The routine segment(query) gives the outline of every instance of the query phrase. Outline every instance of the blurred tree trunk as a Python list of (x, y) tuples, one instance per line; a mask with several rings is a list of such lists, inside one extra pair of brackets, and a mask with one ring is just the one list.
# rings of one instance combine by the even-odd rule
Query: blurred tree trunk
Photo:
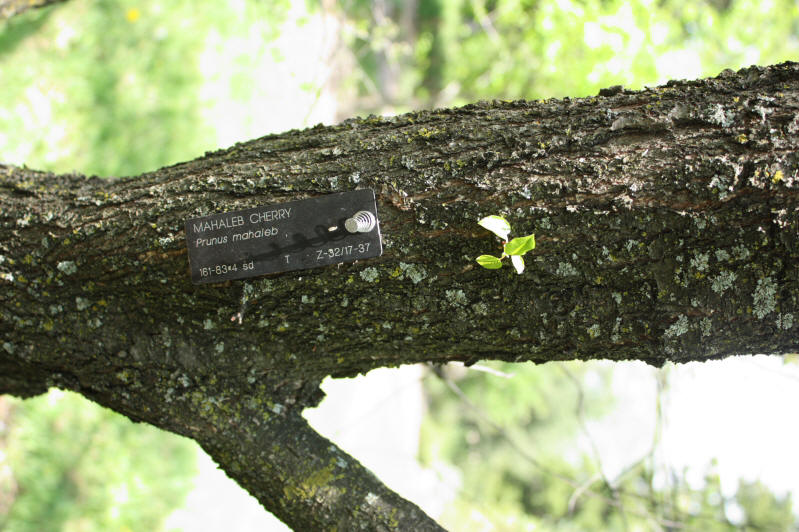
[[(578, 358), (639, 359), (654, 365), (754, 353), (776, 354), (799, 351), (799, 160), (799, 64), (726, 72), (714, 79), (676, 83), (639, 92), (607, 90), (600, 97), (532, 102), (491, 102), (382, 119), (373, 117), (261, 138), (133, 178), (101, 179), (0, 165), (0, 392), (30, 397), (54, 386), (74, 390), (129, 417), (193, 438), (270, 511), (298, 530), (330, 529), (425, 530), (437, 528), (418, 508), (389, 491), (362, 466), (311, 430), (299, 414), (320, 400), (319, 382), (326, 376), (349, 376), (382, 366), (487, 359), (542, 362)], [(186, 218), (365, 187), (375, 189), (386, 253), (377, 259), (198, 287), (190, 283), (183, 229)], [(499, 241), (475, 223), (483, 216), (502, 213), (511, 221), (514, 235), (536, 234), (537, 248), (527, 255), (527, 270), (519, 276), (510, 267), (489, 271), (475, 264), (476, 255), (501, 252)]]
[(422, 70), (422, 78), (419, 84), (424, 91), (422, 101), (432, 107), (441, 105), (433, 105), (440, 100), (443, 88), (444, 68), (446, 61), (442, 35), (443, 29), (443, 12), (441, 0), (420, 0), (417, 16), (418, 33), (425, 36), (425, 40), (429, 41), (429, 48), (424, 55), (425, 64)]

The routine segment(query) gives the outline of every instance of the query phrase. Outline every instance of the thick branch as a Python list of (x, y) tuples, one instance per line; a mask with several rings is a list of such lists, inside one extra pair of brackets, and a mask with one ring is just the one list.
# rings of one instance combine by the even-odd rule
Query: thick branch
[[(112, 180), (40, 173), (9, 166), (0, 167), (0, 366), (16, 376), (0, 380), (6, 392), (55, 385), (73, 389), (130, 416), (201, 440), (224, 464), (259, 462), (243, 447), (236, 456), (224, 457), (224, 449), (239, 449), (230, 419), (251, 428), (268, 404), (289, 404), (294, 412), (315, 403), (316, 384), (326, 375), (352, 375), (376, 367), (423, 361), (497, 359), (542, 361), (575, 358), (641, 359), (653, 364), (746, 354), (799, 352), (799, 179), (799, 66), (792, 63), (603, 97), (541, 102), (494, 102), (385, 119), (369, 118), (266, 137), (138, 177)], [(386, 253), (378, 259), (221, 284), (194, 286), (189, 281), (183, 226), (186, 218), (358, 188), (375, 189)], [(529, 256), (525, 274), (479, 269), (473, 257), (501, 250), (496, 239), (475, 224), (480, 217), (503, 212), (512, 222), (515, 235), (535, 233), (538, 246)], [(274, 511), (281, 514), (300, 479), (266, 473), (287, 499), (281, 501), (239, 476)], [(309, 458), (308, 473), (329, 462), (325, 454)], [(230, 405), (246, 405), (252, 415), (232, 412)]]
[[(63, 351), (62, 339), (79, 351), (89, 343), (102, 354), (129, 350), (137, 332), (183, 339), (190, 347), (217, 344), (224, 336), (223, 360), (228, 349), (249, 354), (266, 367), (293, 366), (303, 374), (353, 374), (373, 367), (433, 359), (440, 361), (486, 357), (537, 360), (597, 356), (651, 361), (703, 359), (741, 353), (795, 351), (795, 329), (783, 318), (797, 311), (796, 253), (797, 193), (797, 66), (787, 65), (604, 98), (526, 103), (494, 103), (385, 119), (353, 120), (342, 125), (267, 137), (133, 179), (113, 181), (47, 175), (5, 167), (3, 229), (5, 295), (26, 299), (23, 309), (6, 308), (6, 321), (18, 327), (12, 342), (50, 357)], [(183, 222), (193, 216), (366, 186), (377, 190), (386, 253), (379, 260), (284, 274), (255, 281), (196, 287), (189, 284)], [(536, 233), (538, 243), (524, 275), (478, 269), (472, 257), (500, 250), (495, 239), (475, 224), (479, 216), (506, 212), (517, 234)], [(59, 337), (59, 331), (75, 331), (74, 341)], [(242, 324), (230, 321), (243, 309)]]
[[(370, 471), (313, 430), (298, 413), (282, 414), (270, 413), (259, 431), (251, 426), (230, 428), (237, 436), (222, 441), (198, 434), (198, 440), (228, 474), (239, 482), (241, 486), (257, 496), (264, 506), (296, 530), (359, 530), (366, 526), (370, 530), (429, 531), (444, 530), (421, 511), (386, 488)], [(240, 457), (249, 457), (246, 463), (240, 462)], [(267, 417), (261, 411), (255, 415)]]

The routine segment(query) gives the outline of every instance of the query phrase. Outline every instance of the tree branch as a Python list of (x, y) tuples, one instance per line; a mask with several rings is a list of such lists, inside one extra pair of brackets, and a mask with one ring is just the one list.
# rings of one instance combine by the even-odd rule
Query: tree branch
[(40, 8), (67, 1), (68, 0), (0, 0), (0, 20), (7, 20), (15, 16), (25, 12), (31, 9)]
[[(752, 353), (799, 352), (799, 178), (799, 64), (788, 63), (635, 92), (624, 91), (605, 97), (536, 102), (491, 102), (389, 118), (372, 117), (261, 138), (134, 178), (102, 179), (0, 166), (0, 391), (32, 395), (52, 385), (74, 390), (128, 416), (196, 439), (278, 516), (319, 510), (331, 527), (356, 507), (386, 527), (385, 505), (395, 505), (397, 516), (414, 520), (419, 510), (364, 480), (361, 469), (309, 433), (298, 413), (319, 400), (318, 384), (326, 375), (348, 376), (379, 367), (424, 361), (473, 363), (481, 358), (540, 361), (580, 358), (640, 359), (655, 365)], [(374, 189), (386, 253), (377, 259), (196, 287), (189, 280), (184, 225), (187, 218), (360, 188)], [(482, 216), (503, 213), (511, 222), (514, 236), (535, 233), (538, 247), (530, 253), (525, 274), (479, 268), (473, 258), (500, 250), (498, 240), (475, 224)], [(296, 431), (311, 455), (291, 462), (288, 430)], [(342, 477), (346, 470), (369, 487), (358, 491)], [(269, 454), (298, 468), (270, 464)], [(275, 450), (258, 447), (257, 441), (275, 442)]]
[[(261, 503), (295, 530), (358, 530), (365, 526), (370, 530), (400, 530), (438, 531), (443, 530), (420, 509), (386, 488), (374, 475), (353, 458), (314, 431), (297, 412), (292, 411), (287, 414), (271, 414), (260, 430), (253, 430), (253, 426), (231, 427), (225, 438), (210, 438), (198, 433), (198, 441), (230, 476), (251, 493), (255, 494)], [(245, 463), (239, 462), (241, 456), (251, 458)]]

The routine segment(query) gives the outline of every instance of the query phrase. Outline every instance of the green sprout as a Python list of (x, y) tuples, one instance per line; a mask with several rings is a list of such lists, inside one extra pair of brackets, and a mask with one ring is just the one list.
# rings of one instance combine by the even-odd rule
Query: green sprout
[(527, 236), (514, 238), (508, 242), (509, 235), (511, 228), (509, 223), (503, 216), (491, 215), (480, 220), (478, 224), (490, 231), (502, 239), (503, 243), (503, 253), (499, 258), (492, 255), (482, 255), (476, 258), (478, 264), (487, 269), (497, 269), (501, 268), (503, 259), (509, 257), (518, 274), (523, 273), (525, 266), (522, 256), (535, 248), (535, 236), (532, 234)]

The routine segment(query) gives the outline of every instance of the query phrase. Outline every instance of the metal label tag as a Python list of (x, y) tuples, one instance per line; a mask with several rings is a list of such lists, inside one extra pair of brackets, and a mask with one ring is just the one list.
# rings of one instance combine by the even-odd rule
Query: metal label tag
[(186, 221), (186, 236), (191, 277), (194, 283), (210, 283), (315, 267), (376, 257), (383, 254), (374, 192), (368, 188), (302, 200), (194, 218)]

